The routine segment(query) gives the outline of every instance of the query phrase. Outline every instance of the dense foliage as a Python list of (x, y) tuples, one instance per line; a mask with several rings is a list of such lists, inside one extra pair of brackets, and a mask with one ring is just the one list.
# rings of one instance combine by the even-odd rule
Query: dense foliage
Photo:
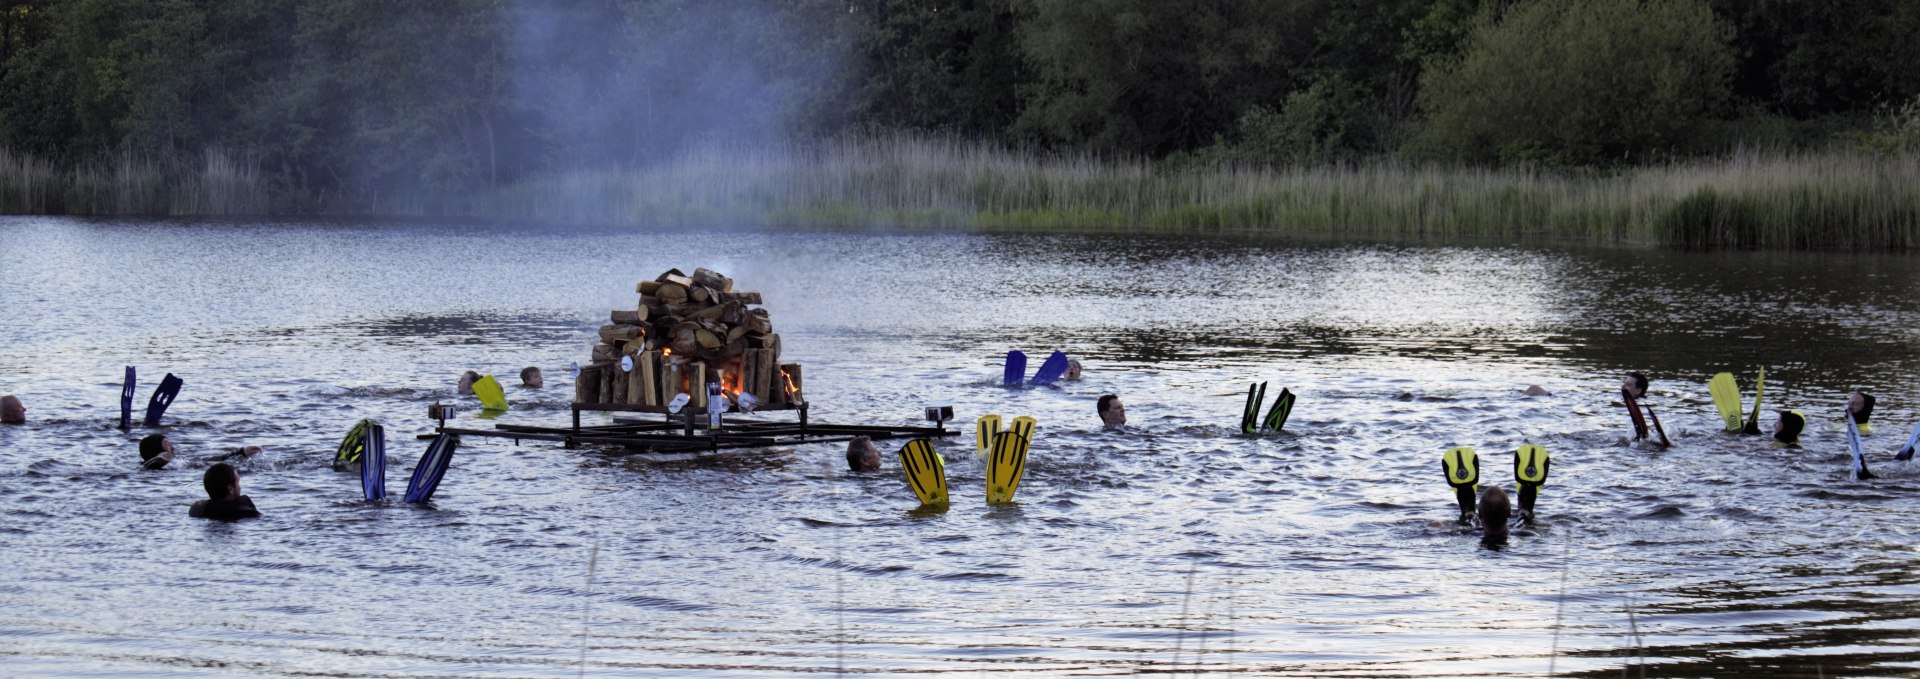
[(1723, 152), (1741, 146), (1912, 149), (1920, 75), (1920, 5), (1909, 0), (733, 0), (434, 0), (0, 0), (0, 149), (69, 168), (130, 158), (188, 164), (215, 157), (239, 159), (271, 183), (280, 206), (434, 211), (438, 202), (577, 170), (640, 170), (712, 144), (764, 145), (912, 131), (1022, 147), (1190, 162), (1314, 165), (1388, 156), (1490, 164), (1611, 165)]

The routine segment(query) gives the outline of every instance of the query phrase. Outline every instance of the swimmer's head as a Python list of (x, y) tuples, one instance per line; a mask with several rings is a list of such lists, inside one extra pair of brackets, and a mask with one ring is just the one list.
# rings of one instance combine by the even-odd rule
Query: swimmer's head
[(1080, 380), (1082, 376), (1083, 367), (1080, 361), (1076, 359), (1070, 359), (1066, 370), (1063, 375), (1063, 379), (1070, 381)]
[(1631, 393), (1637, 398), (1641, 397), (1645, 395), (1649, 385), (1649, 380), (1644, 374), (1637, 372), (1632, 372), (1623, 380), (1622, 387)]
[(1876, 401), (1874, 396), (1863, 391), (1857, 391), (1850, 396), (1847, 410), (1853, 417), (1856, 424), (1864, 425), (1869, 423)]
[(149, 468), (156, 469), (163, 467), (174, 458), (174, 447), (164, 434), (152, 434), (142, 438), (139, 444), (139, 449), (143, 465)]
[(1484, 530), (1483, 543), (1491, 546), (1504, 544), (1508, 537), (1507, 524), (1511, 517), (1512, 509), (1508, 496), (1502, 489), (1496, 486), (1490, 486), (1483, 490), (1478, 500), (1476, 510)]
[(1778, 417), (1773, 425), (1773, 436), (1776, 441), (1787, 444), (1797, 444), (1799, 436), (1805, 429), (1805, 418), (1798, 413), (1791, 411), (1782, 410), (1777, 412)]
[(1115, 394), (1106, 394), (1098, 398), (1096, 408), (1100, 418), (1106, 427), (1115, 427), (1126, 424), (1126, 417), (1124, 405)]
[(520, 373), (520, 377), (523, 385), (530, 388), (542, 388), (544, 384), (543, 376), (539, 368), (530, 366), (523, 369)]
[(849, 441), (846, 457), (849, 469), (853, 471), (876, 471), (881, 468), (880, 453), (878, 449), (867, 436), (858, 436)]
[(223, 500), (240, 496), (238, 471), (231, 465), (224, 462), (210, 466), (203, 476), (203, 486), (211, 500)]
[(26, 424), (26, 410), (22, 402), (17, 396), (9, 394), (0, 397), (0, 424)]

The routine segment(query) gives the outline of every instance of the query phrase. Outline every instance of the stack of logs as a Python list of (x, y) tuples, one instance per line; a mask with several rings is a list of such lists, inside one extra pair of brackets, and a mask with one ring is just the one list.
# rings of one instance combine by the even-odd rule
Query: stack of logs
[[(664, 411), (677, 394), (688, 394), (692, 409), (705, 411), (709, 383), (718, 383), (731, 401), (738, 403), (740, 394), (753, 394), (761, 409), (793, 408), (802, 403), (800, 364), (779, 364), (780, 338), (773, 331), (767, 310), (753, 307), (762, 304), (759, 292), (734, 292), (731, 278), (700, 267), (689, 277), (676, 268), (636, 286), (641, 299), (635, 309), (614, 309), (610, 315), (611, 323), (599, 329), (600, 343), (593, 347), (591, 364), (583, 367), (576, 385), (576, 405)], [(622, 358), (630, 358), (631, 371), (623, 369)]]

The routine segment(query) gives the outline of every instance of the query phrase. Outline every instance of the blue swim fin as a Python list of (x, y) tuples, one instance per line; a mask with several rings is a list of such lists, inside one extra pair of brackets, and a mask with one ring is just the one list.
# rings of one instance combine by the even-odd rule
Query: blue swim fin
[(1055, 350), (1037, 371), (1030, 382), (1035, 385), (1047, 385), (1058, 381), (1064, 374), (1068, 367), (1068, 357), (1064, 352)]
[(144, 427), (158, 427), (165, 411), (175, 399), (183, 384), (181, 379), (172, 374), (168, 373), (151, 397), (145, 414)]
[(136, 370), (134, 366), (126, 366), (121, 399), (121, 414), (119, 427), (123, 432), (130, 429), (133, 398), (136, 387)]
[(440, 434), (433, 441), (415, 468), (404, 500), (409, 503), (423, 503), (428, 501), (436, 490), (449, 466), (451, 458), (458, 444), (458, 439), (449, 434)]
[(385, 475), (384, 430), (381, 425), (372, 425), (367, 437), (365, 450), (361, 460), (361, 480), (364, 498), (370, 501), (379, 501), (385, 498)]
[(1007, 353), (1003, 375), (1003, 386), (1019, 386), (1023, 382), (1027, 360), (1026, 355), (1017, 349)]

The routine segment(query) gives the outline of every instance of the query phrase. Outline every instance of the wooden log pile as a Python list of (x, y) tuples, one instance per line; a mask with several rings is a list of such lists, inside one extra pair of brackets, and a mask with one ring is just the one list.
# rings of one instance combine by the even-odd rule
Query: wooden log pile
[[(780, 363), (780, 337), (774, 331), (759, 293), (735, 291), (730, 277), (699, 267), (690, 276), (675, 268), (635, 286), (640, 298), (635, 308), (611, 310), (608, 324), (602, 326), (589, 365), (583, 366), (576, 387), (575, 404), (663, 410), (679, 394), (686, 393), (694, 410), (705, 410), (709, 383), (719, 383), (731, 402), (738, 404), (740, 394), (752, 394), (762, 409), (794, 408), (803, 402), (801, 365)], [(623, 367), (623, 357), (631, 366), (631, 371)]]

